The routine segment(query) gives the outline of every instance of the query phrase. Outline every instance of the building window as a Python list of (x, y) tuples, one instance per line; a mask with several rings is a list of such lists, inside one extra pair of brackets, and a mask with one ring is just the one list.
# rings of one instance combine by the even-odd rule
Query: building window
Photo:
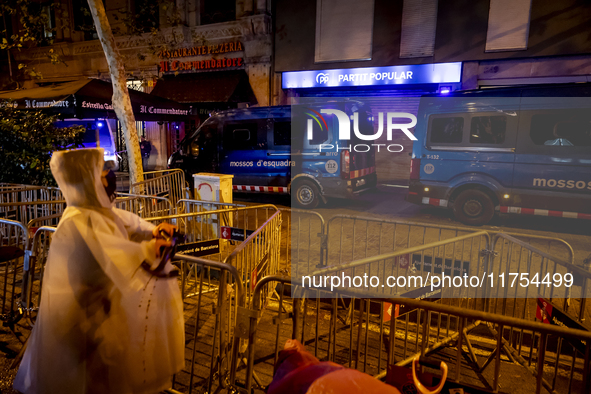
[(433, 56), (435, 39), (437, 16), (438, 0), (404, 0), (403, 7), (401, 31), (400, 58), (409, 58)]
[(506, 116), (474, 116), (471, 121), (470, 143), (487, 144), (501, 144), (505, 141), (506, 127)]
[(527, 49), (529, 31), (531, 4), (531, 0), (490, 0), (490, 5), (486, 45), (485, 49), (487, 52), (502, 51), (523, 50)]
[(463, 117), (446, 117), (444, 118), (436, 118), (432, 120), (430, 136), (430, 143), (461, 143), (463, 139), (463, 129), (464, 121)]
[(202, 25), (232, 21), (236, 20), (236, 0), (201, 0), (200, 24)]
[(317, 0), (315, 56), (315, 62), (325, 62), (359, 60), (371, 60), (372, 54), (372, 46), (374, 11), (374, 0)]
[(94, 24), (90, 9), (87, 2), (78, 2), (74, 1), (72, 7), (73, 5), (73, 19), (74, 25), (73, 27), (75, 31), (80, 31), (84, 33), (84, 40), (90, 40), (98, 38), (98, 37), (94, 28)]
[[(135, 18), (134, 29), (138, 32), (150, 32), (159, 28), (159, 20), (160, 18), (159, 13), (160, 3), (148, 0), (135, 0), (134, 5), (134, 12)], [(172, 2), (170, 6), (172, 6)]]
[[(55, 32), (55, 15), (52, 3), (50, 2), (31, 2), (28, 10), (29, 16), (24, 15), (20, 16), (28, 20), (30, 25), (29, 26), (33, 32), (38, 46), (43, 46), (52, 44)], [(9, 17), (5, 19), (10, 19)]]

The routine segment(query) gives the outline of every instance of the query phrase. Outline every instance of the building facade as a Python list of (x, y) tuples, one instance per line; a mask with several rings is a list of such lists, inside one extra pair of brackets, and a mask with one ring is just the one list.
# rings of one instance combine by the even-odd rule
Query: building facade
[[(269, 105), (272, 49), (270, 2), (263, 0), (202, 0), (149, 2), (138, 0), (134, 1), (106, 0), (104, 4), (119, 50), (124, 58), (129, 87), (192, 105), (203, 119), (212, 110), (242, 106)], [(92, 21), (86, 1), (55, 0), (54, 6), (42, 8), (40, 12), (48, 12), (48, 33), (54, 42), (50, 45), (42, 44), (30, 49), (12, 50), (11, 61), (14, 75), (18, 75), (20, 87), (27, 88), (89, 78), (109, 80), (109, 70), (101, 45), (91, 27)], [(139, 132), (152, 142), (153, 148), (150, 163), (150, 169), (164, 169), (168, 156), (182, 138), (186, 129), (197, 126), (198, 120), (193, 124), (166, 122), (138, 122)], [(22, 64), (42, 78), (35, 78), (16, 70), (16, 64)], [(18, 26), (18, 18), (14, 17), (11, 26)]]
[[(591, 23), (591, 4), (583, 0), (550, 1), (543, 0), (304, 0), (297, 2), (278, 0), (275, 13), (275, 73), (280, 80), (275, 84), (273, 99), (274, 103), (288, 103), (303, 97), (363, 97), (379, 106), (397, 109), (403, 112), (416, 112), (420, 94), (446, 92), (459, 89), (484, 89), (489, 87), (531, 84), (591, 82)], [(377, 156), (378, 174), (382, 181), (407, 180), (410, 157), (406, 153), (396, 156)], [(405, 153), (410, 151), (410, 141), (406, 141)]]

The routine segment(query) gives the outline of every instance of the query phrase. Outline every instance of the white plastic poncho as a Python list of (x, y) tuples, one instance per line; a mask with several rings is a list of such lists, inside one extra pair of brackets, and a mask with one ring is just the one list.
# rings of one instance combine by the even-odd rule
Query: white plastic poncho
[[(143, 261), (149, 262), (154, 268), (157, 264), (152, 231), (154, 226), (131, 213), (112, 208), (100, 179), (103, 162), (103, 149), (84, 149), (54, 153), (51, 163), (52, 172), (65, 197), (68, 206), (52, 239), (44, 276), (39, 313), (13, 387), (23, 393), (98, 394), (153, 394), (170, 387), (172, 375), (184, 366), (184, 326), (181, 296), (177, 281), (173, 279), (159, 279), (150, 275), (140, 266)], [(173, 267), (168, 263), (168, 271)]]

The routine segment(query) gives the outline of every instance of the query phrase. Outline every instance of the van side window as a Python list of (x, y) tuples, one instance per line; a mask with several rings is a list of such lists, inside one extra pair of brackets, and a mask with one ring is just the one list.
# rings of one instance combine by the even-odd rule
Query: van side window
[(557, 146), (581, 146), (586, 147), (591, 146), (591, 117), (582, 111), (552, 111), (553, 113), (536, 114), (532, 116), (530, 131), (530, 138), (536, 145)]
[(227, 123), (224, 125), (223, 136), (223, 144), (225, 149), (230, 150), (243, 150), (254, 149), (257, 145), (258, 122), (237, 122), (235, 123)]
[(441, 118), (434, 118), (431, 123), (430, 142), (433, 143), (461, 143), (463, 138), (463, 131), (464, 121), (463, 117), (445, 117)]
[(273, 129), (273, 140), (275, 146), (282, 146), (280, 145), (289, 146), (291, 143), (291, 121), (275, 121)]
[(501, 144), (505, 141), (506, 125), (506, 116), (474, 116), (471, 120), (470, 143)]

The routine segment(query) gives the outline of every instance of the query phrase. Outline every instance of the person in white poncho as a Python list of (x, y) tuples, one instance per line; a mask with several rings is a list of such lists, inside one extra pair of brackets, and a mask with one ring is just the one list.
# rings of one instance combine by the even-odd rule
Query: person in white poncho
[[(22, 393), (49, 394), (153, 394), (170, 387), (172, 375), (184, 367), (184, 326), (181, 296), (177, 281), (173, 278), (153, 277), (145, 268), (148, 264), (152, 270), (159, 266), (158, 249), (169, 243), (158, 238), (160, 229), (170, 233), (175, 227), (165, 223), (156, 227), (131, 213), (114, 208), (101, 181), (103, 149), (81, 149), (54, 153), (50, 163), (52, 172), (65, 197), (67, 208), (53, 237), (44, 274), (39, 313), (14, 383), (14, 388)], [(164, 272), (169, 272), (174, 268), (169, 261)]]

